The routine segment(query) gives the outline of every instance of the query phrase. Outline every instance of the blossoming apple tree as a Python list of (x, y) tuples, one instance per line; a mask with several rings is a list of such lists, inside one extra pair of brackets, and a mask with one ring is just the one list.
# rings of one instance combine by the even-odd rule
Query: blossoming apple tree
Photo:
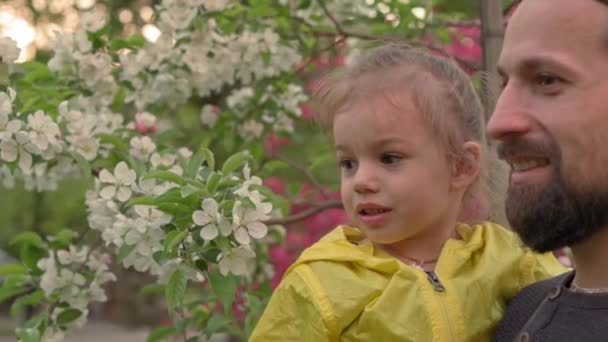
[[(157, 284), (150, 286), (163, 289), (173, 325), (152, 330), (149, 341), (177, 336), (188, 341), (199, 341), (220, 332), (246, 339), (269, 296), (271, 272), (268, 248), (281, 242), (285, 224), (306, 218), (324, 209), (340, 205), (314, 175), (313, 168), (329, 168), (329, 148), (293, 162), (267, 143), (286, 138), (293, 146), (314, 139), (304, 111), (309, 81), (327, 65), (347, 62), (368, 40), (403, 40), (447, 55), (465, 49), (460, 64), (474, 71), (479, 45), (465, 46), (476, 37), (451, 26), (454, 17), (435, 10), (443, 2), (419, 0), (404, 1), (176, 0), (162, 0), (156, 7), (156, 24), (163, 34), (152, 43), (140, 36), (114, 37), (101, 17), (83, 12), (77, 32), (56, 32), (49, 63), (30, 62), (14, 63), (20, 51), (10, 38), (0, 38), (0, 180), (5, 188), (20, 183), (29, 191), (53, 192), (67, 179), (84, 178), (89, 186), (85, 196), (88, 229), (68, 229), (46, 236), (26, 231), (16, 236), (10, 243), (21, 252), (19, 262), (0, 266), (0, 301), (11, 300), (14, 315), (26, 307), (35, 307), (34, 314), (15, 332), (21, 341), (59, 341), (68, 330), (85, 325), (90, 303), (106, 301), (105, 283), (119, 281), (107, 266), (113, 259), (125, 267), (156, 276)], [(264, 185), (262, 179), (286, 169), (301, 171), (300, 184), (307, 183), (322, 196), (309, 199), (307, 210), (296, 214), (289, 211), (293, 196), (277, 194)], [(233, 309), (237, 290), (243, 298), (244, 319), (236, 316)], [(176, 118), (186, 113), (191, 118), (185, 124)]]

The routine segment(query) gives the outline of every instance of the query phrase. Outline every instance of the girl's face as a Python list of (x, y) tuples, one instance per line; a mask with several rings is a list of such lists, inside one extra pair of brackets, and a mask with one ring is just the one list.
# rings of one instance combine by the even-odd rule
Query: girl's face
[(333, 129), (334, 142), (341, 171), (341, 195), (347, 213), (353, 225), (361, 229), (371, 241), (383, 245), (395, 245), (404, 240), (452, 230), (460, 205), (461, 197), (455, 195), (451, 165), (448, 161), (445, 149), (433, 133), (431, 126), (423, 117), (409, 97), (400, 100), (399, 109), (380, 95), (372, 99), (359, 100), (349, 105), (335, 115)]

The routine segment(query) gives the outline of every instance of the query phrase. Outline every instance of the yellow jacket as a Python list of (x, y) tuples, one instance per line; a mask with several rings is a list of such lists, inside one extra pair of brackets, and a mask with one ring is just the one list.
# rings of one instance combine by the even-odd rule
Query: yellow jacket
[(456, 227), (461, 239), (451, 239), (446, 242), (432, 275), (404, 263), (367, 243), (358, 229), (340, 226), (303, 252), (296, 262), (287, 270), (249, 340), (254, 342), (283, 341), (405, 341), (424, 342), (428, 341), (475, 342), (489, 341), (496, 325), (502, 316), (508, 300), (527, 285), (566, 271), (551, 254), (539, 255), (523, 248), (515, 234), (493, 223), (484, 223), (472, 227), (461, 223)]

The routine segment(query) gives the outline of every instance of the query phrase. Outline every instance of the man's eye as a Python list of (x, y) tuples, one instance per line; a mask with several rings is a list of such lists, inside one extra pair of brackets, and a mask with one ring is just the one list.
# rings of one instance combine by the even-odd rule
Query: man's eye
[(383, 154), (380, 159), (382, 163), (387, 164), (391, 164), (396, 163), (402, 160), (403, 159), (402, 156), (394, 154)]
[(557, 76), (556, 76), (549, 74), (538, 74), (535, 80), (536, 84), (542, 87), (546, 87), (554, 85), (560, 82), (561, 80), (562, 79)]

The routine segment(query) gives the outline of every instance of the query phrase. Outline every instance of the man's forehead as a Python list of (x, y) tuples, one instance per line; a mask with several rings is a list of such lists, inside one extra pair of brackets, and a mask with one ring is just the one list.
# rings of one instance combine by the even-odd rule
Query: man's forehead
[(506, 30), (504, 44), (499, 63), (502, 69), (509, 69), (513, 67), (529, 67), (541, 64), (557, 64), (580, 63), (594, 55), (595, 51), (604, 50), (608, 45), (608, 20), (608, 7), (594, 0), (525, 0), (515, 12), (510, 20)]

